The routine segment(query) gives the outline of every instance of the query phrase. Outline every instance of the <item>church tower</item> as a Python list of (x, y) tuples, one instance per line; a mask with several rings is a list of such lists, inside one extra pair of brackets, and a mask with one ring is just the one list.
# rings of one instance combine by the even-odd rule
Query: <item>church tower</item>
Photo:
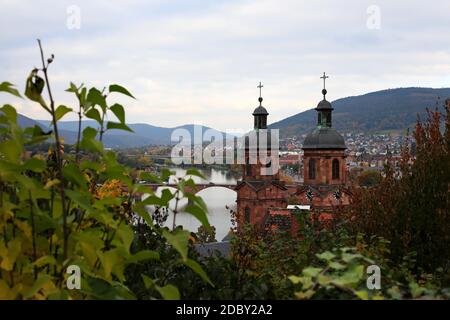
[(314, 131), (306, 137), (303, 144), (304, 156), (304, 176), (304, 184), (307, 185), (320, 187), (321, 186), (344, 185), (346, 182), (346, 171), (345, 154), (346, 146), (343, 138), (332, 126), (332, 113), (333, 109), (330, 102), (326, 100), (327, 91), (325, 87), (325, 80), (329, 77), (324, 74), (322, 78), (324, 82), (324, 87), (322, 91), (323, 96), (323, 100), (319, 102), (315, 110), (317, 111), (317, 125)]
[[(248, 223), (258, 226), (263, 226), (268, 213), (268, 209), (274, 207), (286, 207), (286, 197), (284, 184), (280, 182), (278, 168), (273, 168), (278, 165), (278, 150), (272, 150), (271, 135), (267, 128), (267, 119), (268, 113), (265, 107), (262, 106), (263, 99), (261, 93), (262, 86), (260, 82), (258, 87), (260, 91), (259, 104), (253, 112), (253, 130), (244, 136), (245, 162), (242, 167), (243, 177), (236, 187), (237, 195), (237, 212), (238, 226)], [(276, 157), (276, 163), (272, 163), (272, 156)], [(270, 159), (262, 161), (266, 156)], [(266, 144), (266, 148), (261, 148)]]
[(324, 84), (322, 92), (323, 98), (318, 104), (315, 109), (317, 113), (317, 122), (316, 127), (311, 133), (307, 135), (303, 143), (303, 171), (304, 183), (298, 187), (296, 194), (297, 200), (300, 204), (308, 205), (313, 212), (319, 213), (318, 219), (322, 221), (326, 221), (333, 218), (333, 214), (336, 207), (348, 205), (352, 196), (350, 188), (347, 184), (346, 155), (345, 153), (346, 147), (344, 139), (332, 126), (332, 120), (333, 108), (330, 102), (326, 98), (327, 91), (325, 86), (325, 82), (328, 77), (324, 72), (322, 77)]
[[(252, 113), (253, 117), (254, 127), (252, 131), (244, 137), (245, 141), (245, 164), (243, 167), (243, 179), (249, 181), (260, 181), (265, 180), (270, 181), (279, 179), (279, 175), (278, 170), (274, 170), (271, 173), (272, 163), (270, 160), (266, 161), (262, 161), (263, 156), (271, 157), (272, 153), (271, 135), (267, 128), (267, 117), (269, 114), (266, 109), (262, 105), (263, 100), (261, 92), (262, 85), (261, 82), (258, 86), (260, 92), (259, 105)], [(264, 140), (267, 142), (265, 143), (267, 152), (261, 149)]]

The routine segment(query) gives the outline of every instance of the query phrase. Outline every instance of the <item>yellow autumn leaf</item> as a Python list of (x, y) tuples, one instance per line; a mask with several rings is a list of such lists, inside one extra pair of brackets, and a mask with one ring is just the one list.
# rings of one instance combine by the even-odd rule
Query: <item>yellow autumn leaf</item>
[(57, 179), (53, 179), (48, 181), (47, 182), (44, 187), (45, 190), (47, 190), (54, 186), (55, 185), (59, 184), (60, 181)]
[(32, 230), (30, 225), (26, 222), (21, 220), (15, 219), (14, 223), (18, 228), (19, 229), (23, 232), (28, 239), (31, 239), (32, 237)]
[(0, 268), (5, 269), (3, 270), (9, 271), (13, 270), (14, 264), (21, 250), (21, 243), (20, 238), (16, 238), (8, 243), (8, 247), (6, 248), (3, 242), (0, 243), (0, 255), (2, 258), (2, 260), (0, 264)]
[(4, 280), (0, 279), (0, 300), (12, 300), (16, 298), (17, 294), (14, 290), (15, 289), (10, 288), (9, 286)]

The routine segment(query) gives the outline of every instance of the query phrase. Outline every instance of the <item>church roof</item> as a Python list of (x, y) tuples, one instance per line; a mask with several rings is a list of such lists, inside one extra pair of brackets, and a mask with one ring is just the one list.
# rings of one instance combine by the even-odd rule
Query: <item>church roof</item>
[(247, 180), (243, 180), (239, 182), (238, 183), (235, 189), (236, 190), (237, 190), (241, 188), (245, 185), (247, 185), (255, 191), (257, 192), (262, 189), (268, 186), (272, 185), (278, 188), (283, 190), (287, 190), (287, 189), (281, 181), (277, 180), (262, 180), (253, 181)]
[(269, 114), (265, 108), (261, 105), (259, 106), (254, 110), (253, 115), (267, 115)]
[(344, 138), (333, 128), (329, 127), (318, 127), (311, 133), (306, 137), (303, 143), (303, 149), (346, 149)]
[(331, 103), (324, 98), (324, 99), (319, 102), (317, 108), (316, 106), (316, 110), (333, 110)]
[(303, 143), (303, 149), (340, 149), (345, 151), (346, 147), (344, 139), (336, 130), (332, 128), (332, 123), (331, 119), (333, 108), (330, 102), (326, 100), (327, 91), (325, 88), (325, 80), (329, 77), (325, 74), (321, 77), (324, 81), (324, 89), (322, 90), (323, 98), (318, 104), (315, 110), (317, 111), (318, 115), (318, 119), (317, 123), (318, 127), (312, 132), (308, 134)]

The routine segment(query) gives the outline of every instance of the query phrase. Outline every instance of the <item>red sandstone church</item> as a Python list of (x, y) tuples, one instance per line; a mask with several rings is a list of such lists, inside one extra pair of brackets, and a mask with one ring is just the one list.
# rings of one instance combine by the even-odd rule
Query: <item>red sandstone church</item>
[[(304, 158), (303, 172), (304, 184), (287, 185), (280, 180), (279, 173), (269, 174), (260, 174), (265, 166), (259, 160), (253, 164), (249, 160), (251, 152), (258, 153), (260, 150), (252, 150), (247, 141), (245, 141), (245, 156), (246, 162), (243, 166), (243, 178), (236, 187), (237, 195), (237, 215), (240, 225), (247, 223), (264, 228), (296, 229), (295, 214), (303, 214), (311, 212), (318, 213), (319, 219), (330, 219), (337, 207), (349, 204), (350, 192), (347, 184), (345, 154), (346, 146), (343, 138), (332, 126), (332, 105), (326, 98), (325, 80), (327, 76), (323, 75), (324, 80), (323, 99), (316, 108), (317, 114), (317, 126), (305, 139), (303, 144)], [(253, 111), (254, 121), (254, 132), (267, 128), (267, 120), (268, 112), (262, 105), (263, 98), (259, 97), (260, 105)], [(270, 134), (268, 139), (268, 155), (270, 155)]]

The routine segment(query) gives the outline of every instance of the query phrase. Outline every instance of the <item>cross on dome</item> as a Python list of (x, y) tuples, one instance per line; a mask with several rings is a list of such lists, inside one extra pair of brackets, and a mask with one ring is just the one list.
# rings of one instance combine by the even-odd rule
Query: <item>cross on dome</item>
[(259, 90), (260, 95), (258, 100), (259, 100), (261, 106), (263, 100), (262, 95), (262, 88), (264, 87), (261, 83), (261, 82), (258, 83), (260, 84), (256, 87), (260, 89)]

